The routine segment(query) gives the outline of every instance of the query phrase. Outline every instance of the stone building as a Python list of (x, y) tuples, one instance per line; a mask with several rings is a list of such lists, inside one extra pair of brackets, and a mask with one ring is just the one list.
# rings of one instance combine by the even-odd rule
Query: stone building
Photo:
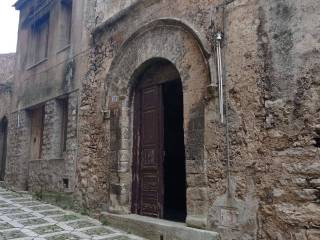
[[(320, 2), (316, 0), (175, 0), (109, 0), (45, 1), (19, 0), (15, 6), (20, 12), (19, 36), (11, 113), (8, 119), (8, 154), (5, 181), (9, 187), (43, 193), (58, 193), (71, 197), (78, 207), (102, 213), (107, 222), (153, 239), (196, 239), (197, 234), (208, 234), (206, 239), (214, 239), (218, 231), (222, 239), (315, 240), (320, 238), (320, 104), (320, 42), (319, 24)], [(141, 228), (141, 224), (148, 224), (149, 229)], [(192, 228), (182, 228), (181, 222)], [(158, 218), (172, 221), (163, 223)]]
[(15, 53), (10, 53), (8, 54), (0, 54), (0, 181), (4, 180), (6, 164), (7, 154), (7, 146), (8, 124), (8, 117), (10, 113), (13, 84), (13, 78), (15, 59)]
[(87, 56), (89, 36), (86, 26), (88, 22), (86, 13), (88, 1), (82, 0), (73, 1), (69, 0), (55, 1), (20, 0), (15, 3), (15, 8), (20, 11), (20, 15), (13, 95), (11, 103), (11, 113), (8, 119), (9, 127), (7, 156), (6, 181), (7, 185), (14, 188), (36, 192), (40, 191), (69, 193), (74, 192), (76, 175), (76, 160), (78, 149), (77, 141), (78, 137), (78, 105), (80, 97), (80, 88), (82, 80), (87, 72), (88, 60)]

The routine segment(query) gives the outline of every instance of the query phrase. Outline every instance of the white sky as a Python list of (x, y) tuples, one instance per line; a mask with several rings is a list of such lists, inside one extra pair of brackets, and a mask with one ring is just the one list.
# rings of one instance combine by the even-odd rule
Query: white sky
[(16, 1), (17, 0), (0, 0), (0, 49), (0, 53), (4, 53), (15, 52), (16, 50), (17, 35), (19, 19), (19, 12), (15, 10), (12, 6)]

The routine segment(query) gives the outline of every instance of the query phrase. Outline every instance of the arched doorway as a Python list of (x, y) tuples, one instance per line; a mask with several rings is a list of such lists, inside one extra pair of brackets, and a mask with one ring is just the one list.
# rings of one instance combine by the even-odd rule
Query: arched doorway
[(167, 219), (168, 220), (180, 221), (184, 222), (186, 218), (186, 176), (185, 155), (183, 117), (183, 98), (182, 83), (178, 72), (173, 64), (166, 60), (154, 60), (138, 77), (138, 82), (135, 88), (134, 106), (133, 151), (133, 180), (132, 203), (132, 211), (141, 215)]
[(1, 120), (0, 125), (0, 181), (4, 181), (6, 164), (7, 145), (7, 134), (8, 122), (6, 117), (5, 117)]
[[(171, 19), (159, 19), (146, 24), (133, 32), (128, 32), (127, 37), (123, 36), (124, 41), (112, 61), (105, 77), (105, 70), (99, 73), (100, 77), (105, 79), (105, 86), (106, 99), (103, 107), (107, 110), (106, 118), (107, 122), (106, 135), (110, 140), (107, 151), (110, 173), (108, 177), (110, 184), (108, 196), (108, 212), (116, 214), (123, 214), (138, 213), (137, 207), (133, 207), (137, 202), (137, 194), (132, 193), (138, 190), (133, 188), (132, 180), (136, 180), (132, 170), (134, 155), (132, 151), (135, 142), (133, 138), (134, 132), (133, 121), (135, 109), (134, 102), (135, 89), (137, 89), (144, 73), (156, 63), (159, 59), (166, 60), (174, 66), (182, 83), (183, 93), (183, 119), (187, 184), (187, 210), (186, 225), (204, 229), (207, 224), (208, 202), (208, 182), (206, 169), (207, 157), (205, 149), (206, 134), (205, 113), (209, 108), (204, 100), (207, 92), (207, 88), (211, 81), (208, 46), (204, 38), (186, 24), (179, 20)], [(168, 71), (158, 67), (162, 83), (169, 82), (166, 77)]]

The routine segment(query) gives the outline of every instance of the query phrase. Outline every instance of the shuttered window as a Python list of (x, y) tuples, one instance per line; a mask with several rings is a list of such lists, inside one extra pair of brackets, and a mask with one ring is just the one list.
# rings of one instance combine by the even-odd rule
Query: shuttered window
[(42, 61), (47, 58), (48, 50), (49, 28), (49, 14), (48, 14), (43, 17), (34, 23), (31, 27), (30, 35), (29, 40), (29, 64), (31, 65), (36, 64)]
[(62, 1), (61, 1), (60, 20), (60, 49), (61, 49), (69, 45), (71, 40), (71, 33), (72, 13), (72, 1), (70, 0), (64, 0)]
[(42, 155), (43, 136), (44, 124), (44, 120), (45, 108), (46, 107), (42, 106), (31, 110), (31, 151), (30, 149), (31, 156), (31, 160), (34, 160), (41, 159)]

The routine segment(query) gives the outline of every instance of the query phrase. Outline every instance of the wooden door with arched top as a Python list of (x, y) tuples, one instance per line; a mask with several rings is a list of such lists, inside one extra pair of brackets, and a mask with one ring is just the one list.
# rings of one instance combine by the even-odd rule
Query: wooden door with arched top
[(141, 76), (135, 89), (134, 110), (133, 145), (133, 177), (132, 200), (132, 212), (146, 216), (184, 222), (186, 217), (186, 179), (185, 156), (183, 118), (183, 94), (182, 83), (179, 74), (174, 66), (170, 63), (164, 61), (156, 62), (148, 68)]

